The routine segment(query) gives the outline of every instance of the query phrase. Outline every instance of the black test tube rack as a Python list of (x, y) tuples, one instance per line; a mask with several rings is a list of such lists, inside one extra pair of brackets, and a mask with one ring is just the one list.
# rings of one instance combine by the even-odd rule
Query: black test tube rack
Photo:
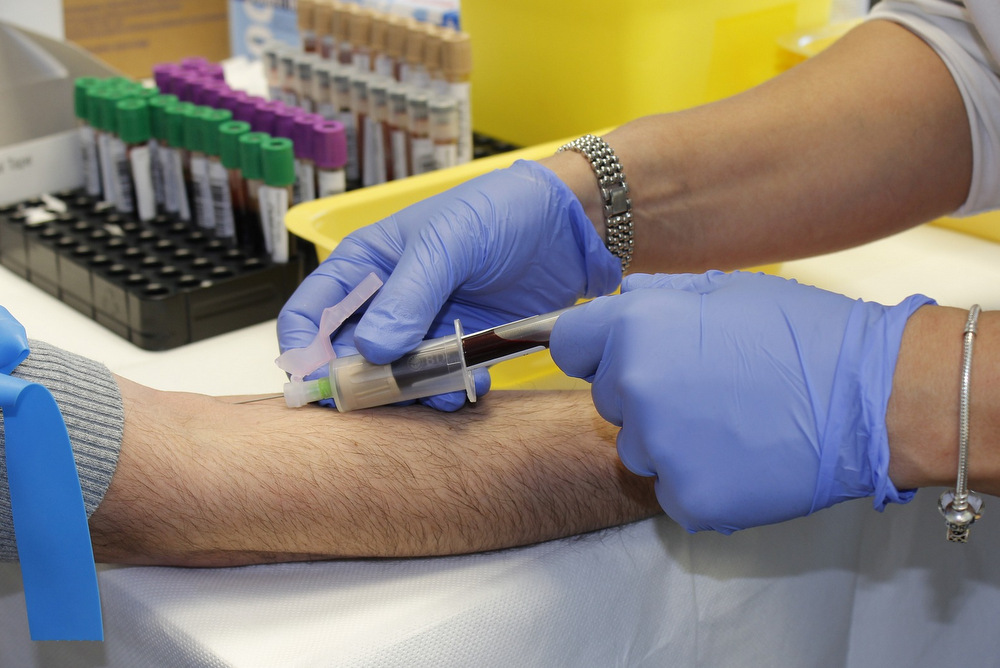
[(248, 255), (232, 244), (175, 217), (163, 215), (142, 223), (77, 190), (0, 207), (0, 264), (139, 347), (149, 350), (166, 350), (274, 318), (306, 272), (307, 249), (287, 263), (272, 263), (268, 257)]

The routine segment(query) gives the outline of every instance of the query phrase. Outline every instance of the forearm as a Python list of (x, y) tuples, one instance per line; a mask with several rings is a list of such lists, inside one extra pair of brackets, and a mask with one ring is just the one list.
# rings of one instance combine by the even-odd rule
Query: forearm
[[(923, 307), (909, 319), (900, 348), (887, 415), (890, 450), (890, 477), (899, 489), (929, 486), (955, 486), (959, 444), (959, 403), (964, 329), (968, 312), (963, 309), (940, 307)], [(1000, 435), (1000, 312), (983, 312), (979, 319), (970, 378), (969, 485), (974, 490), (996, 495), (1000, 494)]]
[(192, 565), (219, 565), (341, 557), (389, 557), (454, 554), (527, 544), (610, 526), (658, 513), (651, 481), (631, 475), (617, 462), (615, 429), (596, 416), (586, 393), (492, 393), (480, 403), (450, 415), (415, 406), (344, 414), (324, 409), (291, 409), (268, 403), (236, 405), (199, 395), (163, 393), (122, 381), (127, 417), (120, 463), (107, 493), (91, 522), (96, 557), (100, 561)]
[[(635, 224), (635, 249), (631, 270), (647, 272), (729, 269), (829, 252), (885, 236), (957, 209), (967, 196), (972, 166), (970, 131), (961, 97), (946, 67), (927, 44), (900, 26), (882, 20), (863, 24), (823, 53), (763, 85), (732, 98), (690, 110), (638, 119), (605, 136), (622, 162), (630, 186)], [(595, 178), (581, 155), (567, 151), (544, 160), (576, 193), (602, 235), (603, 221)]]

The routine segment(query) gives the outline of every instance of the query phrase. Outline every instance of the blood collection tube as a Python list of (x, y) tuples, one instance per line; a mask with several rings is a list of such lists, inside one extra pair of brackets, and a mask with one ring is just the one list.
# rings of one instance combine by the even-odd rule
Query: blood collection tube
[(350, 27), (351, 15), (360, 10), (356, 5), (346, 2), (334, 2), (332, 6), (332, 26), (334, 39), (336, 43), (337, 55), (336, 59), (341, 65), (353, 67), (353, 47), (350, 41)]
[(366, 171), (366, 155), (370, 150), (366, 143), (369, 138), (369, 75), (355, 72), (351, 80), (351, 106), (353, 119), (357, 140), (357, 149), (358, 169), (362, 185), (369, 185), (371, 175)]
[(249, 95), (237, 96), (236, 107), (233, 111), (235, 120), (239, 120), (251, 123), (253, 126), (257, 105), (262, 102), (266, 102), (265, 98)]
[(248, 96), (245, 91), (232, 90), (232, 89), (227, 90), (223, 89), (220, 93), (218, 101), (218, 107), (230, 110), (235, 116), (239, 100)]
[(111, 133), (109, 140), (109, 148), (113, 173), (115, 196), (114, 205), (121, 213), (136, 213), (134, 193), (127, 145), (121, 134), (121, 118), (118, 112), (118, 103), (135, 97), (136, 87), (122, 85), (119, 89), (120, 97), (111, 101), (110, 106), (105, 111)]
[(154, 80), (157, 86), (161, 91), (168, 92), (172, 89), (173, 79), (181, 69), (180, 66), (174, 63), (160, 63), (153, 66), (152, 71)]
[(201, 138), (204, 151), (206, 155), (210, 202), (212, 213), (213, 230), (219, 238), (233, 238), (235, 234), (235, 218), (233, 206), (229, 191), (229, 175), (221, 160), (221, 139), (220, 128), (222, 124), (232, 120), (232, 113), (226, 109), (211, 109), (203, 115)]
[(210, 62), (201, 68), (201, 72), (204, 77), (220, 81), (225, 82), (225, 71), (223, 66), (219, 63), (212, 63)]
[(432, 141), (430, 137), (429, 118), (429, 103), (426, 94), (419, 92), (414, 92), (407, 98), (408, 110), (409, 149), (410, 157), (409, 174), (414, 175), (429, 172), (435, 169), (434, 153)]
[(316, 103), (316, 107), (315, 111), (324, 118), (330, 120), (335, 118), (336, 108), (334, 103), (333, 84), (332, 80), (334, 64), (327, 62), (320, 62), (315, 65), (313, 70), (314, 84), (314, 96)]
[(337, 121), (324, 120), (317, 123), (314, 127), (313, 152), (316, 169), (316, 197), (320, 198), (335, 195), (346, 191), (347, 187), (345, 168), (347, 161), (347, 144), (345, 130), (343, 124)]
[(403, 66), (408, 28), (408, 22), (404, 17), (397, 14), (389, 14), (386, 18), (386, 41), (385, 56), (389, 64), (389, 75), (395, 80), (401, 82), (402, 78), (401, 70)]
[(429, 113), (430, 133), (433, 149), (435, 168), (440, 169), (454, 166), (458, 164), (458, 144), (459, 128), (457, 102), (450, 98), (432, 98), (429, 103)]
[(306, 53), (312, 53), (316, 51), (315, 11), (316, 4), (315, 0), (297, 0), (297, 20), (301, 46), (301, 50)]
[(95, 104), (94, 115), (96, 134), (96, 143), (101, 176), (102, 200), (117, 207), (118, 201), (117, 175), (112, 147), (115, 140), (114, 134), (116, 123), (115, 104), (127, 97), (127, 93), (112, 83), (106, 86), (94, 87), (92, 94), (92, 99)]
[(263, 165), (264, 184), (259, 189), (258, 193), (261, 216), (261, 225), (264, 231), (266, 248), (273, 262), (284, 263), (288, 261), (291, 255), (291, 243), (290, 234), (285, 225), (285, 216), (292, 203), (292, 193), (295, 176), (293, 142), (285, 138), (273, 137), (263, 141), (260, 146)]
[(182, 69), (198, 72), (206, 65), (210, 62), (205, 58), (201, 56), (190, 56), (182, 59), (179, 64)]
[(461, 164), (471, 161), (473, 156), (472, 118), (470, 84), (472, 69), (472, 53), (470, 36), (466, 32), (456, 31), (446, 31), (442, 37), (442, 51), (441, 58), (443, 74), (447, 87), (447, 96), (455, 100), (457, 105), (459, 129), (458, 142), (458, 159)]
[(363, 73), (371, 72), (372, 66), (372, 57), (370, 45), (373, 12), (365, 8), (358, 8), (358, 10), (351, 13), (349, 20), (349, 39), (352, 49), (352, 63), (357, 71)]
[(424, 89), (428, 87), (427, 71), (424, 62), (424, 50), (428, 35), (425, 25), (412, 19), (408, 24), (404, 56), (404, 67), (401, 78), (402, 82), (420, 89)]
[(124, 161), (128, 168), (120, 174), (121, 202), (120, 210), (127, 213), (135, 213), (142, 222), (152, 220), (156, 215), (156, 207), (152, 176), (152, 163), (148, 143), (151, 137), (149, 107), (145, 100), (137, 98), (130, 98), (117, 102), (116, 107), (119, 137), (124, 148)]
[(167, 127), (165, 109), (178, 103), (177, 96), (170, 94), (161, 94), (148, 100), (150, 115), (151, 138), (149, 143), (151, 155), (152, 174), (154, 194), (157, 208), (166, 210), (165, 163), (166, 159), (165, 144), (167, 137)]
[(261, 150), (262, 143), (270, 138), (266, 133), (249, 132), (241, 135), (239, 141), (240, 166), (243, 179), (247, 214), (236, 230), (238, 244), (251, 255), (260, 255), (266, 250), (264, 232), (262, 225), (259, 192), (263, 184), (263, 166)]
[(298, 103), (296, 106), (308, 112), (315, 112), (316, 105), (313, 91), (315, 58), (310, 54), (304, 54), (299, 57), (296, 62), (296, 91)]
[(223, 81), (211, 80), (203, 87), (201, 98), (201, 104), (214, 108), (221, 108), (220, 102), (224, 94), (231, 91), (230, 87)]
[(394, 75), (392, 60), (387, 53), (388, 29), (388, 14), (384, 12), (372, 12), (372, 16), (369, 40), (369, 46), (371, 54), (371, 69), (375, 74), (391, 79)]
[(245, 226), (247, 211), (246, 193), (241, 168), (239, 139), (251, 131), (250, 123), (231, 120), (223, 123), (219, 126), (220, 160), (222, 166), (226, 172), (226, 186), (233, 215), (233, 230), (220, 229), (217, 224), (216, 232), (221, 238), (237, 242), (237, 231)]
[(446, 94), (446, 83), (444, 79), (442, 59), (443, 45), (443, 39), (446, 29), (428, 24), (425, 28), (426, 34), (423, 62), (426, 75), (426, 85), (432, 95), (441, 95)]
[(269, 99), (282, 99), (281, 76), (281, 57), (283, 49), (279, 42), (273, 41), (263, 50), (263, 63), (268, 92)]
[(101, 80), (95, 77), (78, 77), (74, 83), (74, 107), (77, 120), (77, 133), (80, 141), (82, 170), (86, 192), (94, 197), (99, 196), (101, 192), (100, 171), (98, 160), (95, 131), (88, 119), (89, 89), (99, 84)]
[(293, 203), (297, 204), (303, 202), (312, 200), (316, 198), (315, 180), (315, 169), (313, 145), (314, 137), (314, 126), (323, 118), (315, 114), (304, 113), (295, 118), (292, 138), (293, 144), (295, 179), (293, 190)]
[(364, 185), (373, 185), (383, 183), (391, 179), (389, 172), (389, 166), (391, 162), (389, 128), (389, 119), (388, 80), (372, 74), (369, 85), (369, 108), (368, 125), (366, 135), (366, 144), (367, 152), (362, 164), (367, 165), (366, 171), (369, 175), (369, 182)]
[(277, 111), (286, 107), (285, 103), (275, 100), (262, 100), (256, 103), (253, 118), (250, 122), (255, 132), (264, 132), (270, 134), (274, 132), (275, 114)]
[(314, 13), (314, 29), (316, 36), (316, 52), (322, 59), (326, 60), (332, 57), (334, 42), (332, 32), (332, 5), (326, 1), (321, 0), (315, 4)]
[(182, 221), (190, 221), (192, 217), (191, 197), (189, 188), (190, 180), (189, 164), (187, 160), (187, 151), (184, 138), (184, 130), (187, 111), (195, 105), (187, 102), (181, 102), (163, 109), (167, 127), (167, 139), (164, 145), (164, 172), (166, 210), (177, 215)]
[(336, 119), (344, 125), (347, 140), (348, 152), (348, 161), (346, 167), (346, 171), (349, 189), (360, 186), (361, 176), (359, 165), (359, 147), (357, 127), (356, 121), (352, 106), (352, 79), (350, 74), (344, 67), (334, 72), (333, 87), (337, 109)]
[(281, 93), (276, 99), (292, 106), (298, 106), (298, 98), (296, 82), (296, 70), (297, 54), (289, 50), (281, 52), (280, 61), (280, 81)]
[(401, 179), (409, 175), (409, 167), (410, 159), (409, 155), (408, 100), (406, 88), (402, 86), (393, 86), (389, 92), (389, 107), (390, 167), (393, 179)]
[(284, 137), (294, 140), (294, 132), (295, 122), (298, 117), (308, 113), (300, 109), (286, 105), (274, 111), (274, 121), (272, 125), (273, 132), (268, 133), (274, 136)]
[(184, 141), (187, 149), (191, 188), (194, 206), (193, 211), (196, 224), (201, 228), (209, 230), (214, 229), (214, 214), (212, 206), (211, 188), (209, 180), (207, 155), (204, 150), (203, 129), (205, 125), (205, 118), (210, 108), (194, 104), (186, 113), (185, 118)]

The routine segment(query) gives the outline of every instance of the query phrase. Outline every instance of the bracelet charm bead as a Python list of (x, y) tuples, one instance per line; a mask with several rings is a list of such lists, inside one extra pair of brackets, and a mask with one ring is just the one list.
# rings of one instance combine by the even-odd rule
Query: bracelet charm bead
[(588, 159), (597, 178), (602, 199), (605, 222), (605, 244), (611, 253), (620, 259), (623, 273), (627, 270), (631, 262), (634, 242), (633, 225), (629, 190), (623, 169), (612, 148), (601, 138), (591, 134), (587, 134), (560, 147), (559, 151), (573, 150), (578, 152)]

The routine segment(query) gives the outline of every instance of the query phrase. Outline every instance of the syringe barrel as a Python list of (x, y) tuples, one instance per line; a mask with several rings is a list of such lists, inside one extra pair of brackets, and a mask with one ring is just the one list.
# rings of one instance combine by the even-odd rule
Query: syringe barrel
[(385, 405), (455, 391), (466, 390), (474, 402), (475, 396), (472, 373), (465, 368), (460, 329), (455, 335), (426, 341), (396, 361), (385, 365), (374, 365), (358, 355), (334, 359), (329, 366), (332, 395), (338, 409), (343, 412)]

